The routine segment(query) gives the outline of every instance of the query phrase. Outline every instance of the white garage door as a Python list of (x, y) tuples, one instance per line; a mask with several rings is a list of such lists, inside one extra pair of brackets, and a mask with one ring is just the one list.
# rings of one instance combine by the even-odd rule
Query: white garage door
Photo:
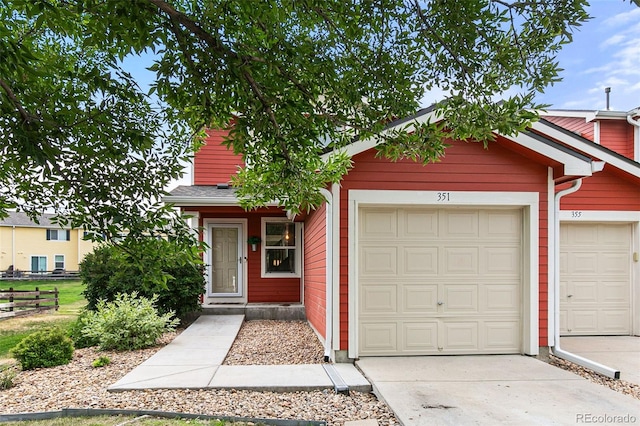
[(482, 354), (521, 353), (522, 323), (521, 315), (522, 271), (522, 214), (520, 209), (489, 209), (485, 210), (366, 207), (359, 211), (358, 274), (359, 296), (358, 304), (359, 355), (373, 355)]
[(630, 224), (601, 224), (561, 224), (560, 241), (560, 331), (562, 335), (629, 335), (631, 331), (631, 238), (632, 232)]

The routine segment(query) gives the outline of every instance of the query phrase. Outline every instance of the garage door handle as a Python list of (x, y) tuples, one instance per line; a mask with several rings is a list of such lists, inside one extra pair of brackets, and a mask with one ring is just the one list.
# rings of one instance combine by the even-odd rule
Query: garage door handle
[(570, 298), (574, 295), (570, 294), (566, 296), (568, 297), (569, 298)]
[(436, 305), (440, 305), (439, 306), (444, 304), (442, 303), (444, 302), (440, 301), (436, 303), (438, 304)]

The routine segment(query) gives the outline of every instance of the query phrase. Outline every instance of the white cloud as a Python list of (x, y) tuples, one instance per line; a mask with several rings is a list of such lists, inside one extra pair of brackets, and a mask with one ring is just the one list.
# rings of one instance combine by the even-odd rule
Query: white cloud
[(605, 48), (619, 44), (625, 40), (625, 36), (621, 34), (615, 34), (607, 39), (600, 43), (600, 48)]
[(629, 11), (617, 14), (611, 17), (606, 19), (603, 23), (604, 26), (612, 27), (616, 27), (632, 22), (632, 23), (640, 21), (640, 8), (636, 8), (629, 4)]

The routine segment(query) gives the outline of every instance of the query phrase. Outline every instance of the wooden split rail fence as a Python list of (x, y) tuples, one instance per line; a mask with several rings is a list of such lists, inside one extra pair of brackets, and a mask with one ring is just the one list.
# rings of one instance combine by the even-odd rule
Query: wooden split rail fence
[(7, 318), (33, 314), (49, 310), (58, 310), (59, 302), (59, 293), (57, 287), (53, 290), (40, 290), (37, 286), (34, 291), (30, 290), (14, 290), (12, 287), (7, 290), (0, 289), (0, 320)]

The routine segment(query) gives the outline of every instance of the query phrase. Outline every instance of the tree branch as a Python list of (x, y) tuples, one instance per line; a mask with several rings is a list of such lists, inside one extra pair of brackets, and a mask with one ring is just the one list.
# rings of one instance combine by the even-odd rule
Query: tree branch
[(9, 85), (0, 77), (0, 86), (5, 92), (7, 96), (18, 112), (22, 118), (24, 123), (31, 123), (35, 117), (27, 112), (19, 101)]

